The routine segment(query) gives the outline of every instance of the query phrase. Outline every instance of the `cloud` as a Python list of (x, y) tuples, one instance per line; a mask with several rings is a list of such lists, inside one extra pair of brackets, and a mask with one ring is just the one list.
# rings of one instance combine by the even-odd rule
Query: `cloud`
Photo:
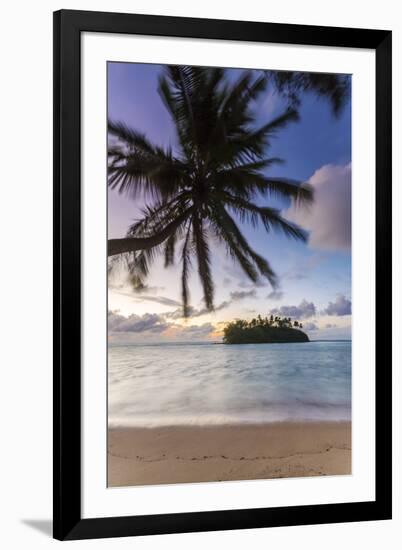
[(307, 275), (304, 273), (288, 271), (283, 276), (285, 279), (298, 281), (307, 279)]
[(146, 293), (155, 291), (164, 287), (143, 287), (138, 290), (134, 290), (126, 285), (122, 285), (116, 286), (109, 285), (109, 289), (122, 296), (125, 296), (130, 298), (137, 302), (147, 301), (150, 302), (158, 303), (162, 305), (178, 307), (182, 303), (167, 297), (155, 295), (149, 295)]
[(160, 333), (164, 331), (169, 327), (165, 320), (161, 315), (147, 313), (141, 316), (133, 314), (128, 317), (124, 317), (117, 312), (109, 311), (108, 314), (108, 326), (110, 332), (127, 332), (138, 333), (147, 331), (154, 333)]
[[(192, 306), (189, 307), (189, 318), (193, 318), (198, 317), (220, 311), (229, 307), (232, 302), (239, 301), (249, 297), (256, 297), (256, 292), (254, 289), (249, 291), (234, 291), (230, 293), (231, 300), (226, 300), (217, 305), (212, 312), (205, 308), (197, 309)], [(165, 317), (172, 319), (179, 319), (183, 318), (183, 310), (180, 304), (180, 307), (173, 311), (165, 314), (164, 313)]]
[(234, 301), (239, 301), (245, 299), (245, 298), (256, 297), (256, 293), (255, 289), (253, 289), (249, 291), (234, 291), (230, 293), (230, 298)]
[(119, 339), (122, 337), (131, 341), (145, 341), (164, 340), (198, 340), (207, 339), (212, 333), (216, 332), (215, 326), (210, 322), (199, 325), (181, 325), (174, 322), (170, 322), (166, 319), (166, 315), (152, 314), (147, 313), (141, 316), (133, 314), (127, 317), (123, 316), (117, 311), (108, 311), (108, 319), (109, 335)]
[(285, 294), (281, 291), (272, 291), (267, 295), (267, 299), (278, 300), (282, 299), (284, 295)]
[[(180, 302), (166, 297), (160, 296), (146, 296), (140, 295), (142, 296), (137, 299), (140, 301), (148, 301), (158, 303), (162, 305), (171, 306), (180, 306), (181, 304)], [(135, 295), (132, 297), (135, 298)]]
[(279, 308), (275, 308), (271, 310), (271, 315), (278, 315), (288, 317), (295, 317), (300, 319), (313, 317), (316, 313), (316, 305), (312, 302), (307, 302), (304, 298), (298, 306), (293, 305), (289, 306), (282, 306)]
[(325, 262), (328, 258), (328, 253), (322, 252), (318, 252), (314, 251), (308, 256), (298, 256), (294, 263), (288, 270), (281, 274), (282, 279), (293, 280), (298, 281), (307, 279), (311, 276), (311, 272), (315, 270), (319, 265)]
[[(231, 302), (227, 301), (224, 301), (214, 308), (213, 312), (210, 311), (206, 308), (197, 309), (192, 306), (189, 306), (189, 313), (188, 317), (193, 318), (219, 311), (228, 307), (229, 307)], [(164, 316), (171, 319), (179, 319), (183, 318), (183, 309), (184, 308), (180, 307), (171, 312), (164, 313)]]
[(204, 338), (208, 336), (215, 331), (215, 327), (210, 323), (205, 323), (201, 325), (194, 325), (182, 327), (178, 328), (179, 335), (195, 339)]
[[(181, 307), (179, 308), (178, 308), (173, 311), (164, 313), (164, 317), (171, 319), (179, 319), (183, 318), (183, 308)], [(196, 315), (196, 311), (197, 311), (193, 306), (189, 306), (188, 311), (189, 309), (189, 317), (197, 316)]]
[(153, 286), (143, 285), (141, 286), (136, 288), (134, 292), (140, 294), (146, 294), (150, 293), (153, 294), (157, 294), (161, 289), (162, 291), (166, 288), (162, 286)]
[(224, 283), (224, 287), (229, 281), (233, 284), (237, 284), (239, 288), (246, 289), (253, 289), (266, 287), (271, 285), (267, 280), (261, 279), (254, 282), (247, 278), (241, 268), (236, 264), (231, 262), (230, 265), (224, 265), (223, 268), (224, 272), (229, 276), (223, 278)]
[(316, 249), (327, 250), (350, 250), (351, 244), (351, 163), (344, 166), (336, 165), (324, 165), (313, 174), (309, 181), (314, 190), (314, 203), (308, 207), (304, 207), (292, 205), (284, 214), (287, 219), (298, 224), (309, 232), (309, 246)]
[(262, 280), (258, 280), (255, 282), (251, 282), (247, 280), (246, 280), (239, 282), (238, 287), (241, 288), (262, 288), (270, 286), (270, 282)]
[(197, 317), (203, 315), (208, 314), (219, 311), (225, 309), (230, 306), (230, 302), (228, 301), (224, 301), (214, 308), (213, 312), (209, 311), (207, 308), (203, 308), (199, 310), (195, 310), (194, 314), (191, 316)]
[[(346, 316), (351, 314), (351, 301), (343, 295), (338, 295), (334, 302), (329, 302), (327, 307), (323, 310), (317, 311), (317, 308), (313, 302), (309, 302), (305, 299), (302, 300), (299, 305), (285, 305), (275, 308), (270, 311), (270, 314), (299, 319), (308, 319), (317, 315), (342, 316)], [(337, 325), (328, 323), (324, 328), (337, 328)], [(310, 330), (314, 330), (311, 327)]]
[(303, 324), (303, 329), (307, 330), (308, 331), (314, 331), (319, 330), (319, 328), (315, 322), (308, 322)]
[(338, 295), (335, 302), (329, 302), (328, 307), (323, 311), (328, 315), (340, 316), (351, 315), (351, 301), (347, 299), (344, 295)]

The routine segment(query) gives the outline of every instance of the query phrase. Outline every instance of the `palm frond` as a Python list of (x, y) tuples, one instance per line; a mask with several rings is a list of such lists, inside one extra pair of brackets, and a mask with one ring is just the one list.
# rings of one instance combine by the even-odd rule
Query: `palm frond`
[[(250, 199), (258, 193), (265, 195), (293, 200), (296, 206), (304, 204), (307, 205), (313, 201), (313, 188), (308, 184), (295, 181), (284, 178), (278, 178), (268, 177), (258, 171), (260, 165), (263, 167), (264, 161), (258, 162), (252, 163), (248, 163), (238, 166), (221, 170), (211, 175), (211, 181), (213, 181), (217, 190), (225, 190), (236, 196), (241, 197), (246, 199)], [(268, 162), (272, 160), (276, 163), (276, 159), (268, 159)]]
[(271, 140), (275, 135), (277, 131), (293, 121), (298, 120), (298, 112), (294, 109), (286, 109), (282, 114), (258, 128), (254, 128), (255, 122), (254, 118), (250, 117), (247, 122), (243, 122), (230, 129), (228, 128), (224, 136), (219, 143), (214, 144), (214, 159), (216, 167), (235, 167), (247, 163), (263, 160)]
[(305, 182), (299, 182), (285, 178), (280, 178), (266, 177), (264, 176), (260, 182), (258, 190), (263, 194), (269, 193), (273, 196), (277, 196), (285, 198), (291, 198), (294, 202), (295, 206), (305, 205), (307, 206), (313, 202), (314, 198), (314, 191), (312, 186)]
[(268, 207), (261, 207), (239, 197), (225, 194), (226, 201), (229, 206), (235, 213), (239, 215), (241, 221), (250, 223), (254, 227), (258, 226), (258, 222), (262, 223), (267, 232), (274, 230), (279, 230), (289, 237), (305, 242), (307, 239), (307, 233), (301, 228), (282, 217), (279, 210)]
[(165, 258), (164, 263), (164, 267), (167, 267), (174, 264), (175, 254), (175, 247), (177, 239), (177, 233), (172, 233), (165, 242), (164, 247), (164, 252)]
[(251, 281), (255, 283), (258, 281), (258, 274), (253, 264), (242, 251), (239, 246), (237, 241), (232, 232), (230, 226), (219, 216), (214, 215), (212, 222), (215, 232), (218, 237), (226, 246), (227, 254), (235, 261), (237, 261), (244, 272)]
[(161, 97), (169, 111), (175, 123), (176, 129), (178, 133), (180, 141), (183, 147), (189, 153), (188, 144), (195, 141), (195, 131), (194, 124), (196, 120), (193, 108), (193, 99), (198, 86), (198, 82), (202, 77), (202, 73), (198, 67), (181, 66), (166, 66), (164, 73), (159, 79), (159, 85), (158, 90)]
[(150, 268), (152, 264), (160, 253), (162, 249), (162, 244), (157, 246), (130, 253), (127, 258), (127, 267), (131, 284), (135, 290), (143, 288), (145, 286), (145, 282), (149, 274)]
[(250, 115), (249, 111), (251, 102), (257, 99), (258, 95), (265, 90), (267, 83), (267, 79), (265, 75), (255, 78), (253, 71), (244, 71), (235, 83), (225, 89), (225, 91), (219, 113), (219, 118), (226, 123), (228, 130), (233, 127), (234, 123), (237, 124), (250, 120)]
[(250, 130), (237, 137), (232, 140), (233, 145), (236, 145), (238, 150), (236, 156), (233, 160), (236, 162), (241, 162), (245, 160), (249, 160), (262, 159), (267, 147), (269, 146), (270, 140), (278, 130), (284, 127), (293, 121), (297, 121), (299, 117), (298, 112), (294, 109), (287, 109), (282, 114), (255, 130)]
[(212, 277), (210, 265), (210, 252), (207, 237), (202, 219), (196, 213), (193, 217), (193, 238), (198, 264), (198, 272), (203, 290), (205, 306), (209, 310), (213, 310), (214, 287)]
[[(215, 224), (222, 229), (225, 240), (228, 242), (228, 234), (230, 235), (230, 239), (241, 253), (253, 261), (257, 267), (261, 275), (268, 279), (272, 286), (276, 287), (276, 276), (269, 264), (267, 260), (254, 251), (250, 246), (233, 219), (223, 207), (218, 207), (215, 212)], [(249, 273), (245, 271), (247, 275), (251, 278)]]
[(128, 229), (127, 236), (136, 237), (149, 237), (159, 232), (169, 224), (181, 218), (185, 221), (191, 210), (188, 193), (183, 192), (178, 195), (169, 201), (158, 202), (153, 206), (146, 205), (142, 210), (142, 218), (134, 222)]
[(320, 97), (328, 99), (330, 103), (335, 116), (339, 116), (342, 110), (350, 99), (351, 85), (350, 75), (344, 74), (322, 73), (312, 73), (293, 71), (265, 71), (266, 78), (287, 101), (289, 105), (299, 106), (301, 102), (301, 94), (305, 92), (310, 92)]
[(108, 184), (111, 189), (116, 189), (121, 193), (126, 193), (134, 198), (140, 193), (145, 193), (155, 198), (172, 196), (185, 182), (187, 177), (186, 166), (178, 159), (174, 157), (170, 148), (164, 149), (150, 142), (144, 134), (128, 127), (122, 123), (109, 121), (109, 132), (116, 136), (120, 141), (109, 145), (108, 152), (109, 159), (108, 170)]
[(267, 137), (272, 136), (279, 130), (287, 126), (290, 122), (299, 120), (299, 115), (298, 111), (294, 108), (288, 108), (282, 113), (261, 127), (256, 133), (262, 133)]
[(145, 153), (154, 154), (155, 150), (155, 146), (147, 139), (145, 134), (139, 131), (129, 127), (122, 122), (108, 120), (108, 132), (122, 142), (127, 147), (138, 149)]
[(248, 197), (254, 196), (258, 192), (265, 193), (267, 185), (265, 181), (265, 176), (259, 171), (282, 162), (280, 158), (269, 158), (257, 161), (247, 162), (241, 164), (220, 169), (211, 173), (208, 178), (212, 187), (217, 190), (227, 190), (239, 196)]
[(260, 272), (260, 274), (266, 278), (274, 289), (277, 288), (277, 277), (275, 273), (266, 259), (257, 253), (249, 247), (249, 254), (252, 258), (257, 266)]

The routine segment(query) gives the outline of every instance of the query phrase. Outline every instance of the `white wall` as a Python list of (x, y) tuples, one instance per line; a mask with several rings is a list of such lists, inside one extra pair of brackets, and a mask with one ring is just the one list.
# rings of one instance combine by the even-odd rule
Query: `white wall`
[[(394, 98), (402, 96), (401, 67), (401, 41), (402, 21), (396, 0), (364, 1), (338, 0), (335, 4), (316, 0), (283, 0), (279, 2), (212, 0), (191, 3), (180, 0), (148, 0), (144, 2), (99, 0), (22, 2), (15, 1), (4, 3), (2, 10), (0, 108), (1, 172), (0, 211), (2, 259), (0, 301), (1, 366), (0, 375), (0, 417), (2, 421), (0, 451), (0, 544), (5, 548), (45, 549), (58, 543), (49, 538), (51, 510), (51, 355), (52, 197), (51, 193), (52, 41), (52, 11), (61, 8), (80, 9), (255, 20), (279, 22), (393, 29), (394, 33)], [(390, 522), (266, 529), (262, 530), (161, 536), (132, 539), (76, 542), (79, 548), (100, 548), (179, 549), (212, 547), (253, 548), (284, 548), (335, 549), (357, 545), (368, 550), (380, 547), (399, 548), (402, 534), (401, 478), (398, 469), (395, 473), (395, 519)], [(395, 350), (395, 408), (395, 466), (401, 465), (401, 379), (402, 350), (400, 344)], [(394, 182), (401, 181), (401, 161), (397, 154), (401, 149), (401, 105), (394, 102)], [(395, 280), (402, 280), (401, 244), (395, 237), (402, 234), (401, 219), (394, 224)], [(397, 309), (401, 302), (401, 289), (394, 288), (395, 340), (401, 332), (401, 316)], [(402, 191), (395, 184), (394, 205), (402, 205)]]

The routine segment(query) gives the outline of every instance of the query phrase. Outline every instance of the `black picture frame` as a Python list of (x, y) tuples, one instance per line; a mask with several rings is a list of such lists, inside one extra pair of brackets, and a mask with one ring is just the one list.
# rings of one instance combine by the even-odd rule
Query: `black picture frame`
[[(234, 21), (63, 10), (54, 13), (54, 518), (53, 533), (55, 538), (63, 540), (266, 527), (391, 519), (392, 506), (391, 477), (392, 468), (391, 443), (391, 234), (391, 31)], [(81, 153), (80, 135), (81, 131), (80, 84), (81, 61), (80, 38), (83, 32), (134, 34), (162, 36), (372, 49), (376, 57), (376, 378), (375, 402), (376, 406), (376, 496), (374, 501), (349, 503), (167, 514), (82, 519), (81, 508), (81, 223), (80, 185)]]

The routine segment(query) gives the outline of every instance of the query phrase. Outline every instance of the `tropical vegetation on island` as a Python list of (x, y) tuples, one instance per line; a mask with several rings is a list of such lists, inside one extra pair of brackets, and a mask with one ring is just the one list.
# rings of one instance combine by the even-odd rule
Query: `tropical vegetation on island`
[(224, 328), (223, 332), (224, 334), (223, 339), (224, 343), (232, 344), (251, 343), (273, 343), (296, 342), (302, 342), (309, 341), (308, 337), (302, 330), (303, 326), (301, 322), (294, 320), (292, 321), (291, 317), (286, 317), (276, 316), (262, 317), (258, 314), (257, 318), (254, 318), (249, 321), (238, 319), (227, 324)]
[[(293, 239), (306, 241), (306, 233), (299, 227), (282, 217), (281, 212), (268, 204), (261, 205), (261, 199), (279, 197), (299, 203), (310, 203), (314, 195), (308, 185), (282, 178), (271, 177), (265, 172), (282, 159), (267, 156), (272, 139), (279, 130), (298, 118), (297, 106), (300, 93), (308, 89), (330, 99), (335, 113), (339, 111), (348, 93), (341, 76), (267, 71), (243, 71), (236, 81), (228, 79), (225, 69), (167, 65), (159, 80), (159, 93), (172, 118), (177, 136), (176, 150), (153, 143), (143, 133), (120, 122), (109, 121), (108, 185), (132, 199), (142, 195), (146, 202), (141, 218), (129, 227), (126, 238), (108, 240), (108, 257), (124, 257), (134, 288), (142, 288), (153, 260), (162, 253), (166, 267), (174, 263), (177, 255), (181, 264), (181, 290), (184, 316), (189, 316), (189, 276), (195, 258), (207, 310), (214, 309), (214, 283), (211, 271), (211, 239), (222, 243), (230, 257), (239, 264), (246, 276), (254, 283), (263, 276), (275, 287), (276, 275), (268, 260), (256, 252), (245, 237), (240, 227), (243, 222), (256, 226), (261, 223), (267, 232), (278, 231)], [(288, 99), (288, 107), (272, 120), (261, 123), (256, 117), (255, 102), (266, 90), (268, 85), (273, 86)]]

